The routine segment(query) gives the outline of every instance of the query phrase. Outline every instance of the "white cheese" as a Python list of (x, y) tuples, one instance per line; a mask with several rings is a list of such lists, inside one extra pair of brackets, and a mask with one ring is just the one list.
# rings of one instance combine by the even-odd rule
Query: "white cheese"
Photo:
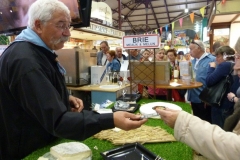
[(92, 154), (92, 153), (89, 147), (86, 145), (82, 143), (78, 142), (68, 142), (70, 143), (65, 143), (59, 144), (50, 148), (50, 152), (52, 155), (60, 160), (91, 160)]

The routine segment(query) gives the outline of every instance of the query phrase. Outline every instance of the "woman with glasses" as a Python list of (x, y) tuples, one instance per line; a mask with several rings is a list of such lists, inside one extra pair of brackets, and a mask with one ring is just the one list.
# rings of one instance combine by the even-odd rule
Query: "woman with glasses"
[[(206, 83), (208, 87), (214, 86), (216, 84), (227, 77), (232, 69), (233, 69), (234, 57), (235, 52), (231, 47), (227, 46), (223, 46), (218, 48), (215, 52), (216, 62), (213, 62), (209, 63), (210, 67), (209, 66), (206, 79)], [(211, 109), (211, 116), (212, 124), (215, 124), (223, 128), (223, 125), (226, 118), (233, 113), (233, 107), (234, 103), (233, 102), (228, 100), (226, 95), (225, 97), (224, 95), (224, 99), (222, 99), (220, 107), (216, 107), (212, 106)], [(231, 81), (232, 85), (229, 91), (235, 93), (237, 88), (236, 85), (237, 85), (236, 80), (234, 84), (234, 77), (231, 76)]]

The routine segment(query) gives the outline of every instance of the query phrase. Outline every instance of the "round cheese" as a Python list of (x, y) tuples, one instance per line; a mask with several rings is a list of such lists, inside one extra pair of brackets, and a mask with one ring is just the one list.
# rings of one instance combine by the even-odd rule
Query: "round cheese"
[(78, 142), (67, 142), (69, 143), (65, 143), (59, 144), (50, 148), (50, 152), (52, 155), (60, 160), (91, 160), (92, 154), (92, 153), (89, 147), (86, 145), (82, 143)]

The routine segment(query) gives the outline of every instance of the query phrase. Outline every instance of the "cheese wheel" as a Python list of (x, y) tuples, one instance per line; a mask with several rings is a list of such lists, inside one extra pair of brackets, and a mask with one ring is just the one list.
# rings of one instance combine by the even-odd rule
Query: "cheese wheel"
[(78, 142), (68, 142), (70, 143), (65, 143), (59, 144), (50, 148), (50, 152), (52, 155), (60, 160), (91, 160), (92, 154), (92, 153), (89, 147), (86, 145), (82, 143)]

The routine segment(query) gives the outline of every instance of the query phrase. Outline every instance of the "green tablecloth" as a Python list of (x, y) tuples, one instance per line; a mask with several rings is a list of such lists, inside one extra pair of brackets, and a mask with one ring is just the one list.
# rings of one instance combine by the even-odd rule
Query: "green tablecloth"
[[(184, 144), (179, 142), (168, 142), (166, 143), (159, 143), (143, 144), (146, 148), (155, 154), (158, 155), (167, 160), (192, 160), (193, 158), (193, 153), (191, 148)], [(103, 140), (100, 140), (91, 137), (81, 142), (87, 145), (92, 151), (93, 155), (92, 159), (95, 160), (101, 160), (103, 159), (100, 154), (101, 152), (113, 149), (119, 147), (114, 145), (107, 141)], [(57, 144), (65, 142), (70, 142), (71, 140), (64, 139), (60, 139), (55, 142), (49, 145), (34, 152), (28, 156), (23, 159), (26, 160), (34, 160), (41, 156), (50, 151), (50, 147)], [(164, 129), (171, 134), (173, 134), (173, 129), (172, 129), (165, 124), (162, 120), (156, 119), (150, 119), (144, 124), (151, 126), (160, 126)], [(189, 104), (188, 103), (176, 102), (169, 102), (178, 105), (184, 110), (190, 113), (191, 112), (191, 108)], [(151, 102), (155, 102), (158, 100), (142, 99), (139, 102), (139, 104), (149, 103)], [(94, 149), (95, 146), (97, 146), (98, 150)]]

